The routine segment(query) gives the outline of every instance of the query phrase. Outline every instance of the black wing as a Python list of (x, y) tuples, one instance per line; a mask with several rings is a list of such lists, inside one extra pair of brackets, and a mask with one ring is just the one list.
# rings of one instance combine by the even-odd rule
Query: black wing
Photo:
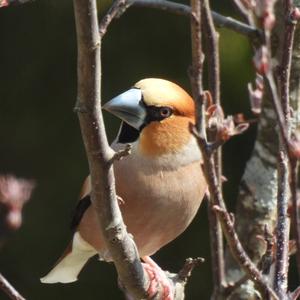
[(70, 225), (71, 230), (74, 231), (75, 231), (79, 224), (84, 214), (88, 208), (91, 204), (91, 200), (90, 195), (86, 195), (85, 197), (80, 200), (74, 210)]

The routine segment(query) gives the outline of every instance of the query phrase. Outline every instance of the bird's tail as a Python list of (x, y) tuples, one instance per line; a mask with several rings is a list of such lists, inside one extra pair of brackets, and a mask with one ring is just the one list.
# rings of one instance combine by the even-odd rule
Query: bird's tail
[(67, 248), (62, 256), (51, 271), (47, 275), (40, 279), (42, 283), (68, 283), (76, 281), (77, 277), (81, 270), (89, 259), (98, 252), (89, 244), (83, 240), (78, 232), (76, 232), (73, 237), (72, 241)]

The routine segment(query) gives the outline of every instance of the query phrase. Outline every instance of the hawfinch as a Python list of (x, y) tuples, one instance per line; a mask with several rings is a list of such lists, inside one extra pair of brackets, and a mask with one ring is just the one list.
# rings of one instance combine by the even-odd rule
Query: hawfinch
[[(120, 206), (128, 232), (132, 234), (141, 258), (147, 263), (148, 257), (173, 240), (185, 230), (194, 217), (204, 196), (207, 186), (201, 168), (201, 154), (195, 139), (189, 129), (189, 124), (195, 122), (194, 100), (179, 86), (169, 81), (161, 79), (149, 78), (137, 82), (132, 88), (116, 97), (104, 105), (104, 109), (121, 119), (122, 123), (117, 137), (111, 147), (115, 150), (123, 149), (126, 144), (132, 144), (131, 154), (114, 163), (116, 190), (123, 202)], [(91, 184), (89, 176), (84, 183), (80, 197), (71, 226), (74, 231), (73, 239), (66, 251), (54, 268), (40, 280), (44, 283), (67, 283), (76, 281), (79, 273), (90, 257), (98, 254), (102, 260), (111, 261), (111, 256), (104, 243), (98, 223), (95, 211), (90, 199)]]

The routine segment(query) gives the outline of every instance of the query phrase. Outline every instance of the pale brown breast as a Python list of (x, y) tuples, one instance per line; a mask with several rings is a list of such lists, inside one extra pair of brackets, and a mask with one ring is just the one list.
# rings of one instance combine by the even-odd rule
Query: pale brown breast
[[(125, 202), (121, 207), (122, 213), (129, 232), (133, 235), (141, 256), (150, 255), (154, 253), (163, 246), (174, 239), (185, 230), (192, 220), (196, 213), (200, 205), (206, 189), (206, 184), (201, 170), (200, 161), (196, 161), (177, 168), (168, 168), (161, 164), (157, 165), (147, 159), (143, 159), (137, 155), (131, 155), (115, 163), (114, 167), (115, 171), (117, 193)], [(101, 253), (107, 253), (98, 230), (98, 223), (92, 205), (87, 211), (84, 216), (79, 227), (80, 232), (83, 238)]]

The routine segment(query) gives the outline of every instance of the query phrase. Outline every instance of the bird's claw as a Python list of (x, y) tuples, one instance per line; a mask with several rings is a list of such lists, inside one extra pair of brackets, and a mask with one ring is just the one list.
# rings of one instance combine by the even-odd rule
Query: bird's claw
[(149, 285), (148, 291), (147, 291), (150, 299), (154, 297), (155, 297), (158, 292), (158, 287), (161, 286), (163, 290), (162, 293), (162, 300), (174, 300), (174, 289), (170, 281), (167, 277), (164, 271), (149, 257), (143, 257), (144, 262), (143, 265), (144, 269), (147, 273), (149, 277), (150, 284)]

